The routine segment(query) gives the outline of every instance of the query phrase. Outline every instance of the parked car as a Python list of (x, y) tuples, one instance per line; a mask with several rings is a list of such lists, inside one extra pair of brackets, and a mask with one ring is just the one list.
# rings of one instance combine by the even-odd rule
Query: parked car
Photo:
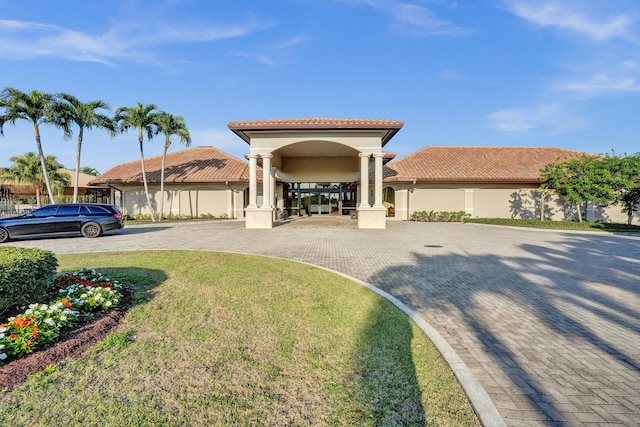
[(0, 219), (0, 244), (14, 238), (33, 235), (57, 233), (79, 232), (85, 237), (92, 238), (101, 236), (104, 231), (121, 229), (124, 225), (124, 217), (116, 207), (106, 204), (99, 204), (82, 203), (78, 204), (57, 204), (41, 207), (23, 215)]

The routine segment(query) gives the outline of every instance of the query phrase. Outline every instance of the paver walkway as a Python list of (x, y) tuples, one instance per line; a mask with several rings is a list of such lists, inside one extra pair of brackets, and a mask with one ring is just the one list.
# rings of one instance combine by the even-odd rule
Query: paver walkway
[(358, 230), (354, 222), (314, 222), (293, 221), (270, 230), (246, 230), (241, 220), (202, 223), (133, 226), (98, 239), (67, 237), (11, 242), (13, 246), (39, 247), (59, 253), (124, 250), (187, 249), (218, 250), (266, 255), (308, 262), (336, 270), (373, 284), (391, 294), (416, 311), (442, 334), (489, 394), (507, 424), (513, 426), (548, 425), (586, 426), (640, 425), (640, 236), (553, 232), (471, 225), (389, 222), (386, 230)]

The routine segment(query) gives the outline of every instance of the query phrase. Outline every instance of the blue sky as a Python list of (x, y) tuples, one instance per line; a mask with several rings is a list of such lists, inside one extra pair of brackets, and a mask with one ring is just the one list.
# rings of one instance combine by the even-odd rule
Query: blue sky
[[(400, 157), (428, 145), (553, 146), (592, 153), (634, 153), (640, 151), (640, 2), (633, 0), (246, 0), (82, 1), (0, 0), (0, 86), (26, 91), (67, 92), (84, 101), (102, 99), (114, 108), (149, 102), (170, 113), (185, 116), (195, 146), (212, 145), (240, 158), (249, 147), (227, 129), (228, 121), (307, 117), (366, 118), (404, 120), (405, 126), (386, 147)], [(92, 130), (85, 135), (82, 164), (103, 172), (116, 164), (140, 158), (135, 132), (111, 139), (105, 132)], [(6, 127), (0, 142), (0, 166), (10, 166), (9, 157), (36, 150), (31, 126), (23, 121)], [(59, 129), (42, 127), (42, 141), (45, 154), (53, 154), (67, 167), (74, 167), (75, 138), (65, 142)], [(146, 157), (162, 153), (162, 139), (145, 142)], [(175, 140), (171, 151), (183, 148)]]

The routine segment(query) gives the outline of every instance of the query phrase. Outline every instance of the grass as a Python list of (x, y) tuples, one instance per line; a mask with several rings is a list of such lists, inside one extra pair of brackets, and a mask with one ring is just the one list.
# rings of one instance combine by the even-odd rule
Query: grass
[(640, 232), (640, 226), (636, 225), (630, 225), (618, 223), (583, 222), (569, 221), (560, 221), (525, 219), (489, 218), (467, 218), (464, 222), (471, 223), (475, 223), (497, 225), (536, 228), (567, 230), (599, 231), (612, 232)]
[(61, 269), (96, 268), (136, 288), (136, 303), (109, 337), (81, 359), (68, 362), (37, 375), (10, 393), (0, 394), (0, 425), (178, 425), (416, 425), (469, 426), (480, 425), (457, 380), (432, 344), (402, 312), (376, 294), (348, 280), (313, 267), (277, 259), (209, 252), (179, 251), (59, 255)]

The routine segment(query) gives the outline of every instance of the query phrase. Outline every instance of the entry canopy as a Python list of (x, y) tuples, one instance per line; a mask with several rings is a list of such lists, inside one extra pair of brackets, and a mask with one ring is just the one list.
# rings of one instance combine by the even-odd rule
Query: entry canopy
[[(274, 211), (276, 203), (276, 181), (293, 182), (359, 182), (358, 228), (385, 228), (385, 207), (382, 202), (383, 162), (395, 156), (381, 149), (404, 125), (403, 121), (363, 119), (312, 118), (233, 122), (228, 123), (228, 128), (250, 145), (250, 152), (247, 156), (250, 163), (249, 201), (246, 211), (246, 228), (272, 228)], [(257, 165), (263, 168), (262, 201), (258, 203)], [(373, 172), (373, 193), (369, 191), (370, 172)], [(371, 163), (375, 167), (370, 170)]]

